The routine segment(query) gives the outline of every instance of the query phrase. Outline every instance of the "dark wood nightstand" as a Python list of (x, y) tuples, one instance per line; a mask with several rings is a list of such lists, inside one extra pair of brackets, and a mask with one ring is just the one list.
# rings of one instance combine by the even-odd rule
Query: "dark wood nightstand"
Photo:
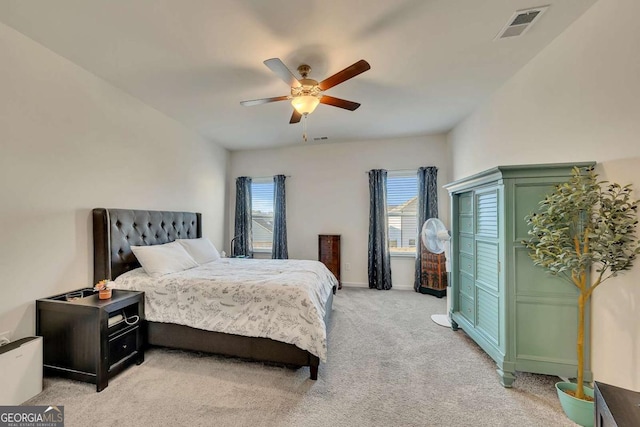
[(341, 261), (340, 248), (340, 243), (341, 235), (318, 235), (318, 260), (323, 263), (335, 276), (338, 282), (338, 289), (342, 289), (342, 284), (340, 274)]
[(144, 293), (135, 291), (114, 290), (111, 299), (99, 300), (97, 292), (89, 289), (75, 291), (42, 299), (36, 300), (36, 333), (44, 338), (44, 363), (45, 373), (88, 382), (95, 383), (98, 392), (107, 387), (109, 379), (133, 363), (139, 364), (144, 361)]

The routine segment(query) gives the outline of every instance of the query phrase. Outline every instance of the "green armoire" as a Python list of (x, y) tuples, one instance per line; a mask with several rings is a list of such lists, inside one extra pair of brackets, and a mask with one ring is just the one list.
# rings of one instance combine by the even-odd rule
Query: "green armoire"
[[(538, 203), (554, 190), (555, 185), (569, 179), (573, 166), (583, 167), (595, 164), (591, 163), (500, 166), (446, 185), (451, 201), (451, 317), (453, 330), (461, 328), (496, 362), (501, 384), (510, 388), (518, 371), (574, 378), (577, 371), (576, 343), (577, 329), (577, 291), (572, 284), (550, 274), (542, 268), (534, 265), (521, 242), (529, 237), (525, 215), (538, 210)], [(589, 329), (586, 330), (585, 357), (586, 367), (590, 366)], [(584, 379), (591, 380), (591, 373), (588, 369)]]

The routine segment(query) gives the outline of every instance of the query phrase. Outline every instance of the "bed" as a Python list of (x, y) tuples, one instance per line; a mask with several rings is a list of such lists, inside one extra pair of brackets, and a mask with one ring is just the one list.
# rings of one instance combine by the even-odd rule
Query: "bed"
[[(104, 279), (115, 280), (120, 277), (120, 282), (127, 282), (123, 286), (135, 286), (133, 278), (139, 270), (140, 266), (130, 247), (156, 245), (172, 242), (177, 239), (196, 239), (202, 237), (201, 214), (190, 212), (179, 212), (98, 208), (93, 210), (94, 260), (94, 283)], [(296, 344), (262, 336), (246, 336), (239, 333), (225, 333), (202, 329), (200, 324), (195, 327), (173, 322), (168, 318), (161, 321), (147, 320), (147, 343), (151, 345), (212, 353), (281, 365), (295, 368), (309, 366), (311, 380), (317, 380), (319, 362), (326, 352), (319, 348), (307, 345)], [(327, 293), (321, 318), (326, 345), (326, 328), (331, 312), (335, 283), (327, 285), (333, 288)], [(258, 260), (222, 259), (219, 263), (225, 263), (224, 268), (241, 267), (244, 260), (248, 262), (245, 266), (259, 263)], [(217, 274), (216, 280), (220, 279), (223, 270), (216, 270), (212, 267), (201, 266), (212, 270), (212, 274)], [(271, 272), (274, 278), (280, 277), (283, 283), (291, 278)], [(282, 268), (276, 273), (281, 274), (287, 269)], [(272, 263), (271, 269), (276, 269)]]

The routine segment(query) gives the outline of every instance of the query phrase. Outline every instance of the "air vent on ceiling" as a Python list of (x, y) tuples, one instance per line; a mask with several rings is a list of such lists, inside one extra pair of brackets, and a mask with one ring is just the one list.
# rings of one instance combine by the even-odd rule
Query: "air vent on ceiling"
[(495, 38), (494, 40), (498, 40), (500, 39), (520, 36), (530, 29), (533, 24), (538, 21), (541, 15), (547, 10), (549, 6), (543, 6), (539, 7), (516, 11), (511, 17)]

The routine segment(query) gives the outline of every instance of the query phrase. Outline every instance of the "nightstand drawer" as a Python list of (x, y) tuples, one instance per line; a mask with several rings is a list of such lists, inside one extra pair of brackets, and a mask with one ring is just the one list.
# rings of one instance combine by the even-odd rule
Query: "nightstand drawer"
[(473, 224), (473, 216), (470, 215), (460, 214), (459, 219), (459, 230), (461, 233), (465, 233), (472, 234), (474, 229)]
[(472, 255), (474, 254), (474, 240), (472, 236), (462, 235), (461, 235), (459, 239), (459, 252), (464, 253)]
[(463, 194), (462, 193), (459, 197), (459, 212), (463, 214), (472, 214), (473, 212), (472, 194), (473, 193), (470, 192)]
[(475, 298), (474, 292), (475, 288), (475, 284), (474, 279), (470, 276), (464, 273), (460, 273), (460, 292), (473, 301)]
[(459, 258), (459, 268), (461, 272), (467, 273), (470, 277), (474, 277), (474, 258), (470, 255), (462, 253), (460, 253)]
[(139, 327), (137, 326), (115, 337), (109, 341), (109, 367), (110, 369), (116, 364), (137, 351), (138, 345)]
[(460, 295), (460, 313), (468, 320), (475, 325), (475, 308), (474, 301), (464, 295)]

